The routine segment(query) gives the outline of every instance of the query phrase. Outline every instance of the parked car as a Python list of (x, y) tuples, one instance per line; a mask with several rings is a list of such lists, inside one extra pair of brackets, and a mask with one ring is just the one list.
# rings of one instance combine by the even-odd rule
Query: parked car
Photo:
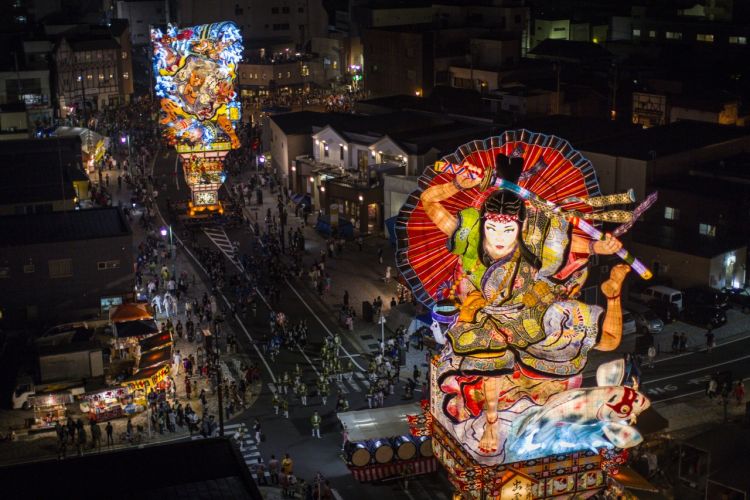
[(741, 308), (743, 312), (750, 310), (750, 290), (743, 288), (725, 288), (721, 291), (726, 293), (730, 302), (737, 305)]
[(627, 335), (631, 334), (636, 333), (637, 329), (635, 318), (631, 312), (627, 310), (623, 310), (622, 319), (623, 324), (622, 327), (622, 335)]
[(658, 285), (648, 287), (641, 292), (638, 297), (641, 302), (647, 303), (656, 301), (671, 305), (679, 314), (683, 309), (683, 293), (680, 291), (666, 286)]
[(685, 310), (683, 318), (686, 321), (705, 328), (716, 328), (723, 325), (727, 322), (726, 312), (719, 307), (711, 306), (695, 306)]
[(653, 312), (666, 324), (670, 324), (678, 319), (680, 315), (679, 311), (676, 305), (658, 300), (652, 300), (646, 303), (646, 306)]
[(628, 312), (632, 315), (636, 329), (639, 334), (659, 334), (664, 328), (664, 322), (656, 313), (647, 307), (637, 304), (628, 305)]
[(701, 306), (714, 306), (726, 311), (730, 306), (728, 298), (728, 294), (722, 291), (713, 288), (707, 287), (695, 287), (684, 290), (684, 296), (685, 308), (688, 309), (696, 305)]

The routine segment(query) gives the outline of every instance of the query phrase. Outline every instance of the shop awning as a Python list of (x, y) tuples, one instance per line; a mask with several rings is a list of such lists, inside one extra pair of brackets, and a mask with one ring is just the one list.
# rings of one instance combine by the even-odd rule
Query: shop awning
[(114, 333), (117, 338), (125, 338), (143, 336), (147, 336), (158, 332), (159, 330), (155, 320), (142, 320), (121, 322), (114, 325)]
[(152, 309), (148, 304), (142, 303), (126, 303), (117, 306), (109, 310), (109, 317), (111, 322), (116, 323), (124, 322), (147, 319), (151, 319), (154, 317)]
[(164, 332), (153, 335), (144, 339), (139, 342), (141, 349), (141, 353), (145, 353), (153, 350), (162, 348), (170, 344), (172, 344), (173, 340), (171, 335), (169, 331), (164, 331)]
[(620, 468), (618, 473), (612, 477), (625, 488), (630, 489), (654, 493), (658, 493), (660, 489), (653, 485), (645, 478), (637, 472), (629, 467), (625, 466)]
[(168, 346), (142, 354), (139, 363), (139, 371), (144, 370), (151, 367), (160, 365), (171, 362), (172, 350), (172, 346), (168, 344)]
[(639, 415), (636, 426), (643, 435), (648, 435), (663, 431), (669, 427), (669, 421), (660, 414), (653, 407), (649, 407), (646, 411)]
[(122, 382), (119, 384), (132, 390), (147, 389), (154, 387), (165, 378), (170, 372), (171, 366), (168, 362), (163, 364), (151, 367), (144, 370), (139, 370), (136, 374)]

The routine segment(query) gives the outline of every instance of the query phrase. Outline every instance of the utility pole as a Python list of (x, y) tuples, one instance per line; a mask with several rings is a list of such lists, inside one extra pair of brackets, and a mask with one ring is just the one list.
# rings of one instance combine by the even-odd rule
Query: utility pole
[(560, 89), (561, 69), (561, 65), (560, 61), (555, 63), (556, 75), (556, 108), (555, 113), (560, 115), (561, 103)]
[(219, 422), (219, 436), (224, 437), (224, 414), (222, 388), (222, 379), (220, 367), (220, 352), (218, 346), (218, 336), (213, 334), (208, 329), (204, 329), (204, 336), (207, 352), (212, 354), (211, 358), (213, 358), (209, 366), (213, 366), (215, 381), (217, 389)]

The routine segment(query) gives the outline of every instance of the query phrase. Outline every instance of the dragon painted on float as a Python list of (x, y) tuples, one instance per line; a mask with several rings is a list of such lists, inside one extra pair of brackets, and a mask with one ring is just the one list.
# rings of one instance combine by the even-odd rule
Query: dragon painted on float
[[(627, 367), (623, 359), (605, 363), (597, 369), (597, 387), (582, 388), (582, 374), (591, 350), (612, 351), (618, 347), (623, 329), (620, 293), (624, 279), (631, 270), (648, 280), (652, 273), (622, 247), (619, 238), (656, 199), (655, 193), (636, 207), (633, 191), (602, 196), (593, 165), (562, 138), (517, 129), (482, 141), (471, 141), (426, 169), (397, 218), (397, 267), (419, 301), (433, 310), (435, 340), (445, 345), (433, 364), (430, 415), (482, 466), (527, 460), (575, 450), (631, 447), (643, 441), (634, 421), (650, 404), (633, 380), (626, 380)], [(588, 305), (578, 300), (587, 278), (592, 255), (617, 255), (623, 262), (612, 267), (609, 278), (600, 286), (607, 306)], [(607, 234), (597, 227), (606, 222), (621, 224)]]

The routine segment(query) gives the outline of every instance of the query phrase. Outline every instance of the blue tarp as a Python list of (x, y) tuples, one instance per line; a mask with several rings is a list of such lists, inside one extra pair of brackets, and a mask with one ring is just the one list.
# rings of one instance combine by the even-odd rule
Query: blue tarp
[[(339, 216), (338, 228), (337, 226), (338, 235), (347, 239), (350, 239), (354, 237), (354, 228), (350, 222), (340, 217)], [(325, 215), (319, 217), (316, 223), (315, 230), (327, 237), (332, 236), (332, 230), (329, 216)]]
[(302, 204), (308, 207), (312, 207), (312, 203), (311, 198), (309, 194), (294, 194), (290, 197), (294, 203), (298, 205)]

